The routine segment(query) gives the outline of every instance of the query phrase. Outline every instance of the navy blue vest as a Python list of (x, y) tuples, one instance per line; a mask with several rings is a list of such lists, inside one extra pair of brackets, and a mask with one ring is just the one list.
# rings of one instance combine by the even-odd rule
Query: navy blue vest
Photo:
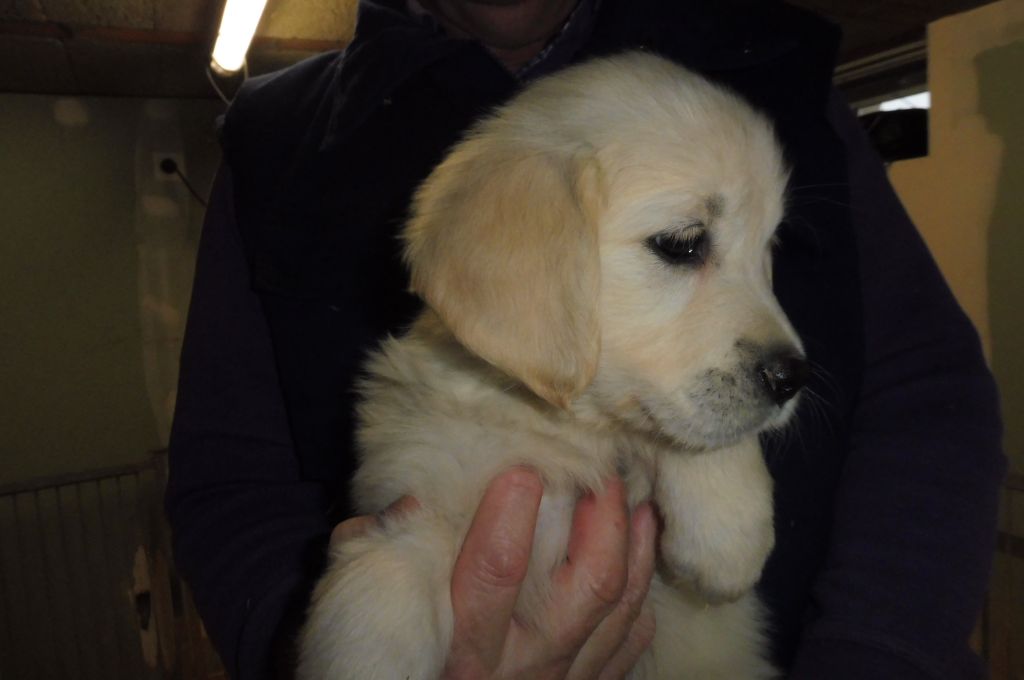
[[(387, 6), (363, 3), (356, 40), (342, 53), (328, 53), (275, 75), (249, 81), (227, 115), (224, 131), (225, 156), (235, 179), (237, 217), (255, 288), (261, 296), (272, 336), (295, 447), (305, 476), (336, 489), (338, 517), (347, 513), (345, 486), (352, 471), (353, 383), (366, 352), (388, 333), (399, 332), (420, 307), (408, 293), (396, 235), (406, 215), (411, 193), (472, 121), (513, 94), (520, 85), (479, 45), (449, 40)], [(825, 116), (838, 35), (834, 27), (797, 10), (770, 1), (726, 3), (720, 0), (603, 0), (592, 35), (577, 59), (634, 48), (646, 49), (673, 59), (737, 90), (774, 120), (792, 167), (791, 198), (774, 267), (776, 293), (805, 344), (815, 370), (810, 387), (826, 404), (798, 413), (798, 434), (766, 442), (766, 455), (776, 482), (777, 547), (766, 568), (760, 591), (772, 610), (777, 660), (788, 667), (804, 620), (815, 613), (811, 584), (823, 561), (829, 538), (833, 495), (847, 452), (849, 422), (861, 379), (863, 346), (856, 251), (849, 216), (844, 149)]]

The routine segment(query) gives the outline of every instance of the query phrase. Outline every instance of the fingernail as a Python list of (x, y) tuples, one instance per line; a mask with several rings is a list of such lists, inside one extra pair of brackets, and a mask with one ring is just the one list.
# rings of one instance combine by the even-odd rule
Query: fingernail
[(404, 515), (413, 511), (419, 508), (420, 504), (416, 497), (407, 495), (400, 498), (388, 506), (380, 513), (381, 517), (395, 517)]

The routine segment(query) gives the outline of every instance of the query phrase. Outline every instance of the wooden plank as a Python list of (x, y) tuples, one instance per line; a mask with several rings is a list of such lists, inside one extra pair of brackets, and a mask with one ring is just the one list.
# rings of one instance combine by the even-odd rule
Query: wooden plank
[(24, 609), (19, 611), (20, 624), (27, 632), (26, 645), (17, 652), (26, 655), (33, 674), (44, 678), (59, 677), (57, 666), (52, 650), (56, 642), (49, 624), (49, 615), (52, 599), (45, 576), (44, 559), (39, 538), (40, 530), (34, 493), (24, 493), (14, 496), (16, 531), (18, 535), (18, 556), (21, 563), (21, 588), (27, 597), (23, 601)]
[(38, 536), (41, 546), (43, 577), (47, 585), (47, 609), (45, 613), (47, 627), (51, 630), (54, 644), (51, 650), (60, 677), (72, 680), (78, 680), (81, 676), (80, 670), (82, 666), (78, 633), (76, 629), (75, 610), (78, 605), (72, 588), (69, 573), (70, 567), (64, 556), (59, 515), (60, 511), (57, 488), (37, 490), (34, 495), (40, 530)]
[(61, 538), (62, 558), (66, 567), (72, 593), (70, 605), (74, 623), (74, 634), (79, 656), (79, 676), (85, 680), (105, 680), (99, 661), (98, 647), (94, 641), (97, 615), (98, 599), (94, 583), (91, 579), (85, 550), (81, 516), (80, 492), (75, 485), (55, 487), (60, 511), (59, 523)]
[[(158, 661), (162, 676), (167, 680), (177, 680), (181, 679), (177, 649), (178, 641), (175, 628), (175, 615), (171, 587), (170, 552), (166, 522), (163, 509), (163, 476), (161, 467), (155, 467), (154, 471), (140, 476), (139, 513), (146, 521), (146, 548), (150, 557), (153, 618), (158, 647)], [(158, 465), (162, 463), (163, 459), (156, 459)]]
[(115, 678), (124, 677), (119, 673), (116, 621), (115, 615), (109, 601), (109, 572), (104, 523), (101, 513), (99, 482), (82, 483), (76, 487), (79, 492), (81, 531), (86, 573), (95, 595), (92, 610), (95, 616), (94, 625), (88, 634), (96, 648), (100, 676), (104, 678)]
[(127, 641), (130, 653), (128, 660), (133, 666), (134, 677), (159, 679), (158, 649), (152, 603), (152, 573), (149, 556), (146, 550), (148, 527), (146, 514), (140, 500), (139, 473), (121, 476), (117, 479), (120, 540), (128, 570), (125, 595), (129, 604), (130, 617)]
[(108, 539), (109, 558), (111, 562), (111, 588), (108, 592), (109, 604), (117, 615), (117, 629), (120, 668), (125, 677), (143, 678), (138, 649), (137, 631), (138, 626), (131, 581), (133, 550), (127, 537), (127, 528), (133, 520), (132, 514), (126, 514), (122, 485), (124, 477), (119, 475), (101, 482), (104, 520)]
[(3, 622), (3, 636), (0, 641), (0, 678), (31, 678), (29, 661), (21, 651), (28, 648), (27, 638), (28, 632), (25, 626), (21, 625), (20, 614), (27, 608), (27, 597), (22, 576), (23, 568), (18, 551), (19, 533), (16, 525), (15, 496), (0, 496), (0, 535), (5, 539), (0, 542), (0, 618)]
[(106, 605), (112, 613), (115, 639), (115, 666), (118, 677), (140, 677), (141, 667), (135, 635), (137, 626), (130, 586), (132, 557), (124, 537), (124, 518), (119, 515), (122, 511), (120, 502), (119, 477), (97, 480), (99, 514), (102, 524), (105, 559), (107, 567), (102, 588)]

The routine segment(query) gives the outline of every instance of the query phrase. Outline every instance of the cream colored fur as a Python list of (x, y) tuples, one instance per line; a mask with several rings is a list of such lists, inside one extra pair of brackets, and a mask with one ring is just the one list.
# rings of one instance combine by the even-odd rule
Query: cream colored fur
[[(300, 677), (310, 680), (426, 680), (440, 676), (453, 631), (449, 584), (454, 560), (486, 484), (511, 465), (529, 465), (541, 474), (546, 488), (529, 572), (516, 609), (519, 621), (541, 628), (549, 575), (565, 558), (574, 501), (616, 470), (625, 477), (632, 505), (653, 497), (664, 516), (658, 572), (650, 590), (658, 625), (653, 647), (633, 672), (632, 679), (755, 680), (774, 676), (766, 657), (762, 608), (751, 590), (773, 545), (771, 483), (757, 442), (758, 432), (784, 425), (795, 405), (777, 406), (761, 394), (753, 366), (763, 352), (782, 346), (798, 353), (801, 345), (770, 291), (770, 244), (782, 211), (786, 172), (770, 124), (731, 94), (660, 58), (636, 52), (582, 65), (535, 83), (474, 129), (419, 189), (405, 235), (413, 288), (427, 301), (428, 309), (405, 336), (388, 340), (369, 362), (362, 391), (359, 470), (353, 485), (360, 511), (377, 513), (404, 494), (418, 498), (421, 508), (333, 549), (330, 567), (317, 587), (302, 641)], [(709, 239), (709, 257), (699, 265), (668, 264), (656, 255), (647, 239), (661, 232), (697, 233)]]

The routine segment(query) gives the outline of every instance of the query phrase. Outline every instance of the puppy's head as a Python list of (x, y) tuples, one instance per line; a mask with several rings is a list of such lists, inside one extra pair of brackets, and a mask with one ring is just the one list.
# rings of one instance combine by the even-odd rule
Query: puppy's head
[(534, 84), (474, 130), (420, 187), (405, 236), (413, 286), (464, 345), (553, 404), (591, 413), (698, 448), (717, 448), (787, 420), (806, 372), (801, 345), (772, 294), (770, 280), (772, 235), (782, 216), (786, 171), (771, 126), (739, 99), (672, 63), (645, 54), (629, 54), (573, 68)]

